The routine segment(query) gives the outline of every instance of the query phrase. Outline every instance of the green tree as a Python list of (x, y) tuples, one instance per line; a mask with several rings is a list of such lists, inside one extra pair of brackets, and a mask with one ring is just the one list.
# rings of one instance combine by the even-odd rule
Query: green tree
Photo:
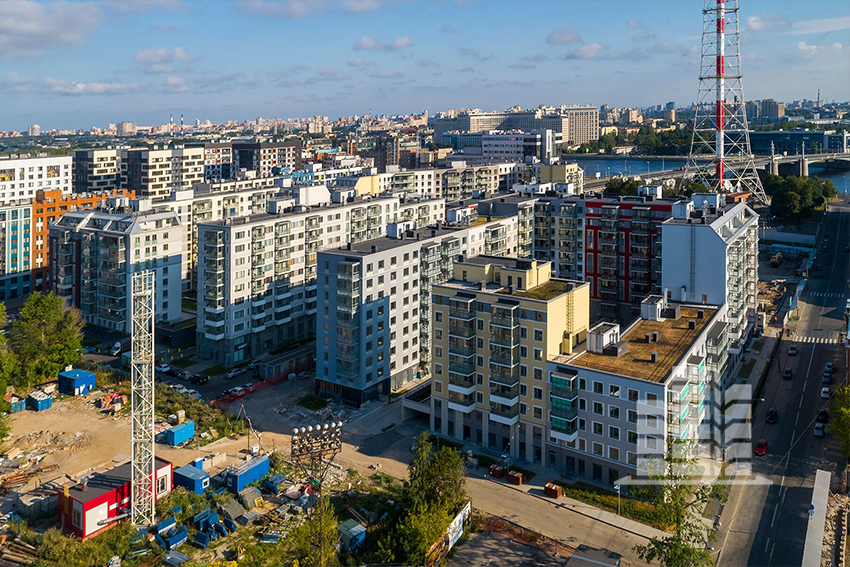
[(435, 503), (453, 516), (458, 513), (467, 500), (465, 489), (464, 464), (459, 451), (451, 447), (443, 446), (439, 451), (435, 453), (431, 465), (432, 474), (430, 476), (432, 498)]
[(408, 467), (408, 478), (404, 485), (402, 503), (404, 509), (411, 510), (428, 502), (430, 498), (429, 490), (431, 485), (430, 476), (431, 455), (433, 448), (428, 431), (423, 431), (416, 442), (416, 450), (413, 458)]
[(16, 379), (17, 385), (26, 386), (53, 377), (66, 366), (78, 362), (81, 345), (83, 323), (80, 313), (77, 309), (68, 307), (62, 298), (51, 293), (46, 294), (32, 293), (21, 310), (20, 318), (11, 325), (9, 336), (9, 342), (21, 363), (21, 371)]
[(696, 478), (698, 468), (696, 459), (693, 455), (693, 442), (669, 441), (664, 458), (654, 461), (652, 470), (648, 470), (649, 476), (654, 482), (647, 494), (674, 530), (670, 536), (654, 537), (645, 545), (636, 545), (634, 549), (643, 560), (649, 563), (656, 561), (664, 567), (710, 567), (713, 563), (708, 546), (715, 536), (702, 519), (702, 511), (707, 503), (715, 497), (716, 487), (711, 484), (699, 482)]
[(633, 179), (628, 179), (620, 177), (616, 177), (609, 180), (606, 184), (604, 192), (607, 196), (636, 196), (638, 193), (638, 189), (642, 184), (641, 182)]
[(322, 567), (334, 566), (339, 564), (336, 552), (339, 543), (338, 522), (337, 517), (328, 497), (320, 497), (308, 522), (310, 529), (309, 541), (311, 546), (308, 555), (308, 564), (313, 566)]
[(396, 537), (398, 556), (403, 557), (407, 565), (423, 565), (427, 554), (431, 547), (441, 536), (450, 523), (451, 518), (446, 510), (435, 504), (429, 504), (418, 506), (409, 512), (397, 530)]
[(832, 412), (830, 430), (839, 442), (841, 448), (845, 455), (850, 456), (850, 386), (842, 385), (835, 390), (835, 393), (829, 405)]
[[(10, 346), (5, 333), (0, 333), (0, 397), (5, 394), (7, 386), (11, 383), (19, 365), (17, 356)], [(7, 324), (7, 315), (5, 303), (0, 303), (0, 329), (5, 329)]]

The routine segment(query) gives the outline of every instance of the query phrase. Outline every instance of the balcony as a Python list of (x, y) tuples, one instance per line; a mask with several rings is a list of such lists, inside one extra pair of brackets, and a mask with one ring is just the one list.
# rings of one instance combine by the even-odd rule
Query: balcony
[(550, 419), (550, 433), (552, 437), (565, 442), (574, 442), (577, 438), (578, 435), (577, 420), (568, 420), (551, 414)]
[(519, 403), (519, 386), (515, 385), (511, 387), (504, 386), (499, 384), (491, 384), (491, 389), (489, 399), (491, 403), (499, 404), (507, 407), (511, 407)]
[(449, 348), (449, 354), (456, 355), (467, 358), (475, 354), (475, 345), (470, 341), (457, 341), (450, 339)]
[(448, 391), (456, 393), (466, 395), (472, 394), (475, 390), (476, 384), (474, 379), (470, 376), (466, 376), (450, 373), (449, 378)]
[(489, 416), (492, 421), (506, 425), (511, 426), (519, 422), (519, 404), (510, 407), (492, 403), (491, 402)]
[(519, 370), (517, 366), (511, 367), (507, 367), (491, 364), (490, 369), (490, 375), (489, 380), (491, 384), (496, 383), (510, 387), (519, 383), (520, 379)]
[(476, 318), (476, 311), (469, 309), (457, 309), (453, 308), (449, 310), (449, 317), (457, 319), (466, 320), (470, 320)]
[(474, 374), (475, 370), (475, 365), (470, 361), (466, 359), (457, 357), (450, 354), (449, 359), (449, 372), (467, 376)]
[(519, 361), (519, 351), (518, 347), (510, 348), (495, 346), (491, 347), (490, 361), (491, 363), (507, 367), (512, 367), (518, 365)]
[(449, 392), (448, 408), (466, 414), (470, 413), (475, 408), (475, 403), (473, 395), (465, 395)]
[(519, 316), (513, 310), (499, 309), (494, 309), (491, 313), (490, 323), (497, 326), (509, 328), (519, 327)]
[(449, 337), (453, 336), (463, 338), (472, 338), (475, 334), (475, 330), (471, 320), (469, 323), (464, 324), (458, 323), (454, 324), (450, 321), (449, 330)]
[(508, 329), (497, 326), (491, 326), (490, 331), (490, 344), (506, 347), (512, 347), (519, 344), (519, 328)]

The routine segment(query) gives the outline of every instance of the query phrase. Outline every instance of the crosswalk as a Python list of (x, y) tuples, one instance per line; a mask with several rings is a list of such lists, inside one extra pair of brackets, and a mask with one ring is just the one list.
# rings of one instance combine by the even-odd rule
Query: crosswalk
[(809, 294), (811, 297), (830, 298), (844, 298), (844, 293), (839, 293), (817, 292), (813, 292)]
[(820, 337), (802, 336), (794, 336), (789, 339), (792, 341), (804, 343), (825, 344), (839, 344), (842, 342), (838, 339)]

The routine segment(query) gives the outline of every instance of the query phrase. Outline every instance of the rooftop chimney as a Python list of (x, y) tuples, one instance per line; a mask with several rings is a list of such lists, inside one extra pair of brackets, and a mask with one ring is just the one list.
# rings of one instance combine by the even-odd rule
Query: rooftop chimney
[(651, 363), (657, 363), (658, 358), (658, 354), (657, 351), (652, 351), (651, 354)]
[(372, 245), (371, 248), (371, 252), (374, 253), (377, 251), (377, 247), (374, 245)]
[(658, 342), (659, 333), (657, 332), (653, 332), (652, 334), (652, 338), (653, 342)]
[(692, 320), (689, 320), (688, 323), (688, 329), (691, 330), (695, 330), (696, 328), (696, 321)]
[(697, 318), (700, 319), (704, 318), (704, 310), (698, 310), (697, 313)]
[(648, 343), (650, 343), (652, 339), (652, 335), (650, 333), (646, 333), (645, 336), (645, 341)]
[(88, 475), (86, 476), (81, 479), (81, 491), (86, 491), (88, 487), (89, 479)]

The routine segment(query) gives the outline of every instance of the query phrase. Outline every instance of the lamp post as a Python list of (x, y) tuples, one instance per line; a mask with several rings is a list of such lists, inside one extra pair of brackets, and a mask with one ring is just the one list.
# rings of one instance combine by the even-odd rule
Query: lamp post
[(615, 488), (616, 489), (618, 496), (618, 513), (617, 511), (618, 517), (621, 513), (621, 485), (616, 483)]

